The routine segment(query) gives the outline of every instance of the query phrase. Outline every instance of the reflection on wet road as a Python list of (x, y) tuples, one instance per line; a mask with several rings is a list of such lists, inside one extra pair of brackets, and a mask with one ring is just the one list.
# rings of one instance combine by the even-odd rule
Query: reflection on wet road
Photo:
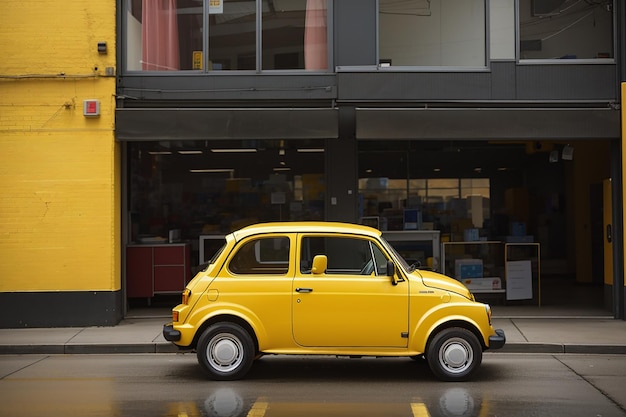
[(221, 383), (207, 380), (199, 370), (194, 355), (120, 355), (0, 356), (0, 416), (146, 416), (201, 417), (362, 416), (434, 417), (439, 416), (624, 416), (624, 399), (618, 391), (611, 397), (611, 387), (623, 386), (626, 381), (626, 357), (603, 355), (560, 358), (548, 355), (487, 355), (476, 380), (468, 383), (445, 383), (437, 381), (430, 373), (426, 364), (404, 359), (361, 359), (297, 357), (266, 357), (257, 362), (246, 380)]
[[(207, 415), (213, 417), (221, 417), (244, 416), (252, 417), (323, 416), (411, 416), (418, 417), (451, 416), (486, 416), (487, 404), (475, 400), (467, 389), (460, 387), (445, 389), (443, 394), (429, 405), (424, 402), (417, 401), (408, 403), (369, 402), (347, 403), (308, 402), (272, 402), (270, 398), (262, 397), (258, 398), (251, 404), (246, 404), (232, 388), (221, 388), (212, 393), (204, 402), (203, 413), (195, 414), (188, 413), (199, 411), (184, 409), (183, 403), (179, 404), (182, 408), (178, 416)], [(481, 411), (484, 407), (485, 413)]]

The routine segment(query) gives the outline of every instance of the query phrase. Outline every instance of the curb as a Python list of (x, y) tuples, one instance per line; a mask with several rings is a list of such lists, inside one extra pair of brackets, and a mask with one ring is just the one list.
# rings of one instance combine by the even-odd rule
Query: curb
[[(61, 344), (39, 345), (0, 345), (0, 355), (45, 354), (112, 354), (181, 353), (190, 351), (181, 350), (174, 344), (167, 342), (154, 342), (152, 343), (118, 344)], [(502, 349), (494, 350), (488, 350), (487, 353), (496, 354), (502, 353), (549, 354), (603, 354), (626, 355), (626, 345), (592, 345), (545, 343), (507, 343)]]
[(528, 353), (551, 354), (626, 354), (626, 346), (622, 345), (593, 345), (571, 344), (534, 343), (508, 343), (501, 349), (486, 352), (495, 353)]
[(173, 344), (165, 342), (157, 343), (118, 344), (64, 344), (42, 345), (4, 345), (0, 346), (0, 355), (40, 354), (127, 354), (150, 353), (179, 353), (182, 351)]

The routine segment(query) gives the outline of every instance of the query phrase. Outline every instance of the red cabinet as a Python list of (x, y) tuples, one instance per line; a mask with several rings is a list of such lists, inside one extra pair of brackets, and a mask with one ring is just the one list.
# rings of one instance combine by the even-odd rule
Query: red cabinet
[(127, 246), (126, 271), (126, 283), (127, 297), (131, 298), (140, 297), (150, 298), (159, 293), (180, 293), (191, 278), (190, 255), (190, 244), (161, 244), (159, 245), (131, 245)]

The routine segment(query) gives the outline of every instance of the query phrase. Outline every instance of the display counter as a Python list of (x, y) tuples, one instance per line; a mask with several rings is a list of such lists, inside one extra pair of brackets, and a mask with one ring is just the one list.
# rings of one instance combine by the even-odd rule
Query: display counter
[(503, 301), (515, 301), (530, 300), (541, 306), (540, 243), (507, 243), (500, 241), (467, 241), (465, 242), (443, 242), (442, 247), (442, 273), (458, 280), (466, 285), (474, 294), (487, 295), (500, 295)]
[(126, 285), (127, 297), (132, 298), (146, 297), (150, 298), (157, 294), (181, 293), (191, 278), (190, 251), (190, 245), (186, 243), (174, 243), (172, 244), (133, 244), (127, 246), (126, 269)]

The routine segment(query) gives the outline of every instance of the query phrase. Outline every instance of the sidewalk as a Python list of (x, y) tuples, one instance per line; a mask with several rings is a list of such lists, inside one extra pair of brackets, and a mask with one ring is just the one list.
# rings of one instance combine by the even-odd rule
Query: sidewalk
[[(493, 326), (505, 330), (507, 342), (504, 348), (493, 352), (514, 353), (553, 353), (626, 354), (626, 321), (613, 319), (610, 313), (604, 311), (552, 309), (548, 308), (493, 306)], [(168, 353), (179, 352), (175, 346), (164, 339), (161, 332), (163, 324), (170, 320), (166, 310), (148, 314), (129, 314), (119, 325), (108, 327), (91, 327), (24, 329), (0, 329), (0, 354), (94, 354), (127, 353)]]

